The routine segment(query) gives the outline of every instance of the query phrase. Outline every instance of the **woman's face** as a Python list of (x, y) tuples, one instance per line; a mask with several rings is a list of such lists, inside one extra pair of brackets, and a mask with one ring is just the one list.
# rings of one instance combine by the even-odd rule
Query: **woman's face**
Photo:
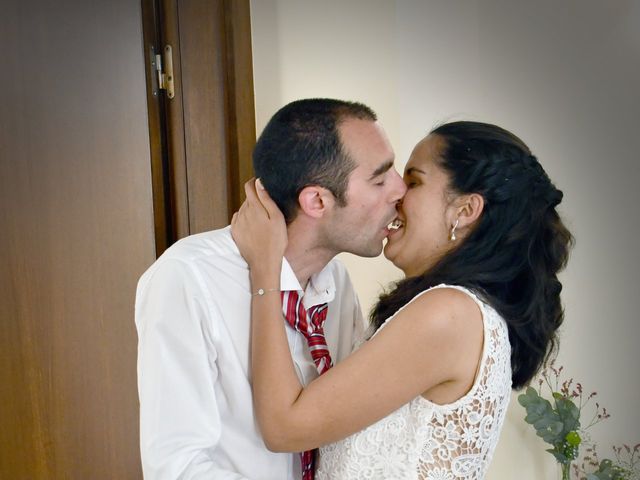
[(436, 135), (429, 135), (416, 145), (405, 168), (404, 179), (408, 189), (398, 209), (398, 218), (402, 222), (402, 226), (390, 234), (384, 249), (385, 257), (404, 272), (406, 276), (413, 276), (421, 273), (433, 266), (438, 260), (454, 246), (455, 242), (450, 240), (451, 229), (456, 219), (456, 212), (452, 202), (453, 196), (448, 189), (449, 183), (449, 176), (438, 164), (436, 160), (445, 144), (444, 140)]

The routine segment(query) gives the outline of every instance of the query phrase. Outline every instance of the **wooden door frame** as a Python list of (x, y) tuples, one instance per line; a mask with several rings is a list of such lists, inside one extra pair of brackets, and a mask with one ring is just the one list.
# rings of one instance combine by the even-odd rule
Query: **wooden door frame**
[[(191, 234), (226, 226), (244, 198), (243, 183), (253, 175), (251, 154), (255, 141), (255, 117), (249, 0), (142, 0), (149, 111), (149, 126), (152, 149), (151, 160), (154, 194), (154, 212), (157, 256), (178, 239)], [(152, 63), (152, 50), (159, 53), (167, 43), (172, 46), (173, 54), (175, 97), (169, 100), (164, 91), (158, 91)]]

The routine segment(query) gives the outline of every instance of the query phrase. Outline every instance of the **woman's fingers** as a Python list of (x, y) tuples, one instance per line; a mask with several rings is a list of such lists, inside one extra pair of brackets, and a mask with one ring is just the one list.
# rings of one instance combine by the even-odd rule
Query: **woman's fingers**
[(287, 234), (284, 219), (278, 208), (268, 195), (259, 182), (252, 179), (244, 184), (246, 199), (231, 219), (231, 232), (241, 254), (250, 266), (257, 261), (269, 261), (275, 257), (276, 261), (280, 261), (287, 244)]
[(256, 182), (255, 178), (252, 178), (246, 182), (245, 182), (244, 186), (246, 197), (245, 203), (247, 203), (250, 207), (259, 206), (263, 209), (266, 214), (268, 218), (271, 218), (270, 213), (265, 207), (263, 203), (256, 193)]
[(244, 187), (246, 198), (246, 202), (250, 203), (256, 201), (257, 197), (255, 193), (254, 183), (254, 179), (252, 178), (245, 182)]
[(262, 184), (259, 178), (255, 180), (255, 188), (257, 197), (267, 212), (267, 213), (271, 219), (279, 218), (282, 214), (280, 210), (268, 193)]
[(280, 221), (284, 218), (280, 210), (276, 204), (271, 198), (259, 179), (251, 179), (244, 183), (246, 198), (237, 213), (244, 218), (248, 215), (254, 221), (261, 221), (261, 216), (264, 212), (268, 220), (276, 220)]

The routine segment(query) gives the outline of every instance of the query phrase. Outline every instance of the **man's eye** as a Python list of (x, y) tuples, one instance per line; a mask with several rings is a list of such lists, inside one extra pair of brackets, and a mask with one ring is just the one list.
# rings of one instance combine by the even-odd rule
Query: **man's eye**
[(385, 182), (383, 179), (382, 181), (380, 181), (374, 184), (377, 186), (384, 186)]
[(412, 188), (416, 186), (417, 186), (417, 182), (413, 181), (409, 181), (407, 182), (406, 183), (406, 184), (408, 188)]

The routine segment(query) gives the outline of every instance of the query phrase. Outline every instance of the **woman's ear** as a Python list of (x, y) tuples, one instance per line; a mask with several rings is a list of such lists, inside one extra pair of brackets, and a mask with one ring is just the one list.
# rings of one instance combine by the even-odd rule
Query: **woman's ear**
[(481, 216), (484, 206), (484, 198), (479, 194), (473, 193), (471, 194), (461, 196), (456, 203), (458, 203), (458, 207), (456, 209), (459, 229), (472, 226)]
[(298, 196), (298, 201), (301, 212), (312, 218), (320, 218), (325, 214), (327, 210), (331, 208), (336, 201), (330, 191), (322, 187), (315, 185), (303, 187)]

